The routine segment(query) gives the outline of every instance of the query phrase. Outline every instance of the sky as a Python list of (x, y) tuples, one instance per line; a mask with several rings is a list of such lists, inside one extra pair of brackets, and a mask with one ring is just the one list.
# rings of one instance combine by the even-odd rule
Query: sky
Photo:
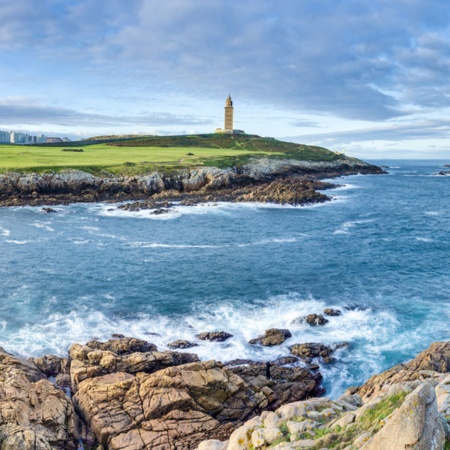
[(353, 156), (373, 159), (398, 158), (450, 158), (450, 6), (447, 0), (86, 0), (0, 0), (0, 129), (69, 137), (75, 139), (99, 135), (208, 133), (223, 125), (225, 99), (230, 93), (234, 103), (235, 127), (248, 133), (321, 146)]

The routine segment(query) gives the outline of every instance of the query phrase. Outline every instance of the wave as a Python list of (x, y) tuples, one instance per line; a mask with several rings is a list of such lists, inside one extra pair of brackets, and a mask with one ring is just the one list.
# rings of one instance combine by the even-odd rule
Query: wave
[(54, 228), (49, 225), (52, 222), (36, 222), (32, 224), (31, 225), (37, 228), (43, 229), (50, 232), (54, 232), (55, 231)]
[(333, 234), (337, 235), (342, 234), (350, 234), (350, 230), (358, 225), (374, 222), (374, 219), (369, 219), (365, 220), (361, 220), (349, 221), (343, 223), (338, 229), (333, 232)]
[(30, 243), (33, 241), (25, 240), (6, 240), (7, 243), (18, 245), (25, 245)]
[[(287, 244), (294, 243), (298, 242), (298, 238), (295, 237), (277, 238), (266, 239), (258, 241), (247, 243), (225, 244), (221, 245), (205, 244), (174, 244), (151, 242), (133, 242), (126, 244), (133, 248), (157, 248), (180, 249), (213, 249), (226, 248), (239, 247), (239, 248), (255, 246), (261, 246), (273, 244)], [(302, 234), (302, 236), (306, 236), (306, 234)]]
[(5, 236), (9, 236), (10, 234), (10, 230), (2, 227), (0, 227), (0, 235)]

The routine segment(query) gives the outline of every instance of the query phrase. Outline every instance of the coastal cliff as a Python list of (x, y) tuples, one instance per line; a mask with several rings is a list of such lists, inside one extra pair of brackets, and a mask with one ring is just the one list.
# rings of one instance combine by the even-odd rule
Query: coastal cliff
[[(255, 158), (240, 166), (226, 168), (204, 167), (174, 170), (170, 172), (156, 171), (145, 175), (131, 176), (121, 176), (106, 174), (100, 176), (77, 170), (70, 170), (58, 173), (31, 174), (27, 173), (11, 173), (0, 175), (0, 206), (41, 205), (50, 205), (80, 202), (143, 200), (160, 193), (159, 201), (167, 194), (167, 198), (180, 200), (180, 195), (193, 197), (193, 202), (204, 201), (259, 201), (298, 204), (326, 201), (328, 197), (315, 191), (314, 187), (321, 189), (325, 186), (310, 184), (314, 180), (353, 174), (375, 174), (384, 173), (381, 168), (353, 158), (340, 159), (333, 161), (302, 161), (291, 159), (279, 159)], [(271, 195), (277, 190), (274, 181), (278, 182), (278, 192), (283, 184), (286, 195)]]
[(106, 342), (91, 341), (84, 345), (72, 344), (67, 358), (48, 356), (26, 360), (0, 350), (0, 445), (3, 450), (29, 449), (142, 450), (211, 450), (318, 449), (331, 448), (340, 449), (391, 450), (412, 449), (441, 450), (450, 436), (450, 429), (447, 422), (450, 412), (450, 342), (435, 343), (408, 363), (399, 365), (371, 378), (364, 385), (350, 389), (335, 401), (322, 396), (321, 376), (315, 367), (291, 367), (287, 358), (274, 363), (270, 380), (264, 372), (265, 364), (242, 362), (227, 365), (216, 361), (200, 362), (195, 354), (172, 351), (160, 351), (150, 342), (121, 336)]

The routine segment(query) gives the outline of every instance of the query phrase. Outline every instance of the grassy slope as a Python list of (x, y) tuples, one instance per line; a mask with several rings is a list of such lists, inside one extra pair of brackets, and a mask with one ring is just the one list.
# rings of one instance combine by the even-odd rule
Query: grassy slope
[[(0, 172), (20, 171), (25, 172), (45, 172), (58, 171), (72, 168), (97, 173), (103, 171), (120, 174), (140, 174), (156, 170), (168, 171), (184, 167), (204, 165), (208, 166), (225, 167), (244, 164), (250, 157), (261, 156), (276, 158), (291, 158), (303, 160), (330, 161), (343, 157), (322, 148), (302, 145), (249, 135), (228, 135), (213, 134), (209, 135), (169, 136), (158, 136), (96, 144), (82, 142), (58, 145), (30, 146), (0, 145)], [(71, 152), (61, 151), (65, 148), (83, 149), (83, 152)]]

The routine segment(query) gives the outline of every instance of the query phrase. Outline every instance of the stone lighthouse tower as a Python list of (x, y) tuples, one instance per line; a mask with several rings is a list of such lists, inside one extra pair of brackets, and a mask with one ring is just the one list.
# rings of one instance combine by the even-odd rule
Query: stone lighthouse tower
[(233, 104), (230, 94), (226, 100), (225, 107), (225, 112), (224, 131), (227, 132), (232, 132), (233, 130), (233, 117), (234, 111)]

